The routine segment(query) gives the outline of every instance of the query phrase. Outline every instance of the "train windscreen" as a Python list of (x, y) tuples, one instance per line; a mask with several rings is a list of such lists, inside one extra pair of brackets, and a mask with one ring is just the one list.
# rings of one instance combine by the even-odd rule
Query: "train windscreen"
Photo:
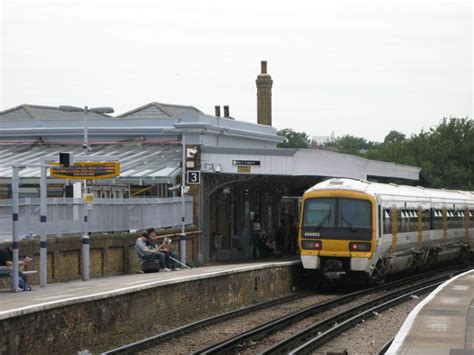
[(339, 198), (316, 198), (306, 200), (304, 205), (303, 226), (303, 237), (313, 237), (331, 239), (348, 239), (371, 240), (372, 218), (372, 209), (371, 202), (367, 200)]

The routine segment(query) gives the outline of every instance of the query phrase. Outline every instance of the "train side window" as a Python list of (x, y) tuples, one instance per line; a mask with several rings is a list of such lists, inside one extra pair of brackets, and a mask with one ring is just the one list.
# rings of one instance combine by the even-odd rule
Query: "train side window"
[(434, 209), (433, 227), (433, 229), (441, 229), (443, 228), (442, 223), (442, 219), (443, 219), (442, 215), (442, 211), (439, 209)]
[(422, 211), (422, 229), (426, 231), (431, 229), (431, 215), (430, 210), (425, 209), (425, 210)]
[(408, 211), (404, 210), (401, 210), (399, 213), (399, 219), (398, 228), (397, 228), (399, 233), (403, 233), (408, 231), (409, 219)]
[(416, 210), (410, 210), (411, 217), (410, 220), (410, 232), (414, 232), (418, 231), (418, 214)]
[(391, 234), (391, 210), (389, 209), (384, 209), (383, 216), (383, 234)]

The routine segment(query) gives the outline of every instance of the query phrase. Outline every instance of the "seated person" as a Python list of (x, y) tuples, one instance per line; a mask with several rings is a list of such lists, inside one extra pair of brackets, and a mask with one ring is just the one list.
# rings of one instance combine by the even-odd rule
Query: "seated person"
[(260, 256), (260, 258), (266, 258), (272, 255), (273, 255), (274, 251), (273, 246), (270, 240), (266, 237), (265, 233), (261, 233), (257, 241), (257, 246)]
[[(6, 249), (0, 250), (0, 275), (8, 275), (12, 278), (13, 264), (13, 248), (11, 242)], [(20, 283), (20, 288), (31, 290), (27, 283), (26, 276), (23, 272), (19, 271)], [(23, 260), (19, 260), (18, 264), (20, 268), (26, 267), (32, 259), (26, 256)], [(24, 287), (21, 287), (22, 281), (23, 280)]]
[(165, 258), (165, 254), (157, 250), (153, 250), (148, 246), (152, 244), (152, 240), (146, 231), (136, 240), (135, 248), (138, 256), (142, 264), (142, 269), (145, 262), (154, 262), (159, 261), (160, 271), (171, 271), (166, 267)]
[(150, 237), (153, 241), (157, 251), (158, 251), (165, 254), (166, 258), (166, 263), (167, 267), (171, 268), (172, 272), (176, 270), (175, 259), (177, 259), (177, 254), (169, 250), (169, 246), (171, 242), (171, 239), (165, 237), (163, 241), (159, 246), (157, 242), (158, 237), (154, 228), (149, 228), (147, 231)]

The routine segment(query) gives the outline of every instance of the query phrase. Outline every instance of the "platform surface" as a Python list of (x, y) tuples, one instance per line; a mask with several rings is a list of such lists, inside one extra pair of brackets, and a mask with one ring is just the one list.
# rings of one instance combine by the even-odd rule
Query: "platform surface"
[(250, 262), (199, 267), (191, 269), (182, 269), (178, 271), (142, 274), (133, 274), (91, 279), (87, 281), (74, 281), (62, 283), (51, 283), (45, 287), (33, 286), (33, 291), (13, 293), (6, 289), (0, 291), (0, 320), (18, 316), (42, 310), (111, 297), (154, 287), (206, 278), (259, 269), (300, 263), (300, 260), (281, 260), (271, 261)]
[(474, 354), (474, 269), (449, 280), (438, 287), (409, 314), (386, 354), (392, 354), (435, 355), (439, 354), (460, 355)]

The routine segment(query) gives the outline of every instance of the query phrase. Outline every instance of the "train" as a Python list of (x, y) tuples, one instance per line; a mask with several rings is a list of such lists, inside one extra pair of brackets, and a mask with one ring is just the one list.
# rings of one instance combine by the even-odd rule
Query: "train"
[(474, 245), (474, 193), (469, 191), (458, 191), (372, 182), (345, 178), (332, 178), (317, 184), (303, 193), (298, 234), (298, 242), (303, 268), (317, 270), (324, 275), (325, 279), (331, 280), (348, 278), (363, 279), (376, 283), (384, 281), (388, 275), (404, 272), (415, 272), (429, 269), (441, 264), (468, 260), (473, 257)]

